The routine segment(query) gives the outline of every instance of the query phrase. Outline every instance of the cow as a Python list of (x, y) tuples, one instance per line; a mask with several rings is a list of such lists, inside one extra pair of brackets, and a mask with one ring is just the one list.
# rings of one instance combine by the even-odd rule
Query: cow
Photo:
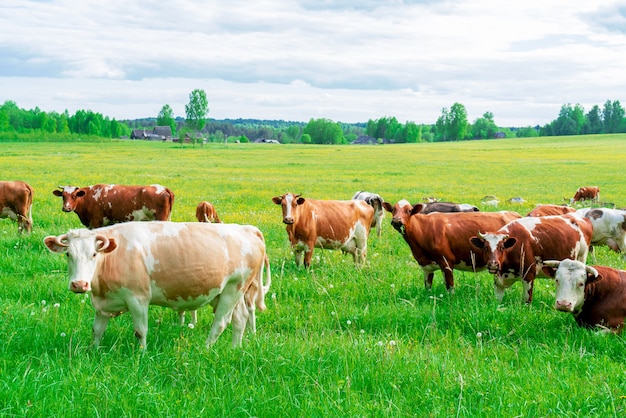
[(482, 252), (476, 252), (470, 244), (470, 238), (480, 231), (488, 229), (499, 228), (512, 220), (520, 217), (519, 213), (506, 211), (496, 212), (457, 212), (449, 213), (433, 212), (429, 214), (421, 213), (421, 204), (416, 204), (406, 219), (393, 219), (392, 224), (400, 233), (410, 248), (413, 256), (423, 271), (425, 287), (431, 290), (434, 272), (438, 270), (442, 270), (447, 290), (453, 292), (454, 282), (453, 269), (468, 271), (480, 271), (486, 267), (486, 261), (482, 256)]
[(599, 202), (600, 196), (600, 191), (599, 187), (595, 186), (587, 186), (585, 187), (580, 187), (576, 192), (573, 198), (570, 199), (570, 204), (575, 204), (573, 203), (581, 202), (586, 200), (590, 200), (595, 203)]
[(157, 220), (162, 221), (170, 220), (171, 212), (174, 201), (174, 193), (168, 188), (157, 184), (148, 186), (135, 186), (98, 184), (89, 187), (61, 186), (53, 191), (54, 195), (62, 198), (63, 202), (62, 211), (67, 212), (75, 212), (84, 226), (91, 229), (122, 222), (135, 221)]
[(626, 210), (603, 208), (585, 208), (577, 210), (577, 213), (590, 220), (593, 227), (593, 232), (591, 244), (595, 246), (600, 245), (607, 245), (611, 250), (622, 253), (626, 257)]
[(545, 216), (556, 215), (561, 215), (574, 212), (577, 210), (565, 205), (545, 204), (541, 204), (536, 206), (533, 210), (526, 214), (526, 216), (533, 217)]
[(22, 181), (0, 181), (0, 218), (9, 218), (12, 220), (17, 221), (19, 233), (32, 233), (32, 209), (34, 190), (30, 185)]
[(587, 256), (592, 234), (592, 226), (590, 221), (574, 213), (570, 214), (539, 217), (525, 217), (512, 221), (495, 231), (485, 231), (471, 238), (471, 242), (474, 247), (487, 261), (487, 266), (490, 273), (494, 274), (494, 288), (497, 299), (501, 302), (506, 288), (510, 287), (517, 281), (522, 281), (524, 289), (523, 299), (527, 304), (531, 303), (534, 281), (535, 277), (546, 277), (542, 272), (543, 260), (550, 259), (576, 259), (585, 263)]
[(270, 266), (262, 233), (255, 227), (248, 225), (199, 223), (195, 222), (181, 223), (162, 221), (122, 223), (92, 230), (86, 229), (71, 230), (63, 235), (46, 237), (43, 242), (51, 252), (67, 254), (69, 278), (69, 289), (76, 294), (90, 292), (95, 312), (93, 328), (93, 344), (98, 347), (110, 318), (129, 311), (132, 317), (134, 331), (141, 347), (146, 348), (149, 305), (157, 305), (171, 308), (180, 313), (212, 305), (215, 317), (206, 343), (207, 347), (213, 345), (229, 323), (233, 324), (232, 346), (240, 346), (247, 323), (251, 332), (255, 332), (255, 308), (265, 310), (264, 297), (271, 284)]
[(222, 223), (217, 214), (217, 212), (213, 204), (207, 201), (202, 201), (197, 205), (196, 212), (196, 217), (199, 222), (218, 223)]
[(355, 265), (359, 268), (365, 262), (367, 251), (367, 242), (370, 230), (374, 217), (374, 209), (363, 200), (324, 200), (306, 199), (299, 194), (288, 193), (272, 198), (273, 203), (282, 207), (282, 216), (295, 257), (296, 265), (301, 266), (303, 255), (305, 268), (310, 267), (314, 247), (325, 249), (338, 249), (352, 254)]
[(409, 201), (402, 199), (392, 206), (389, 202), (383, 202), (383, 208), (392, 214), (392, 225), (396, 230), (406, 223), (412, 212), (417, 213), (426, 214), (434, 212), (446, 213), (457, 212), (476, 212), (480, 210), (476, 207), (469, 204), (459, 204), (448, 202), (441, 202), (423, 203), (412, 205)]
[(521, 204), (519, 205), (526, 203), (526, 201), (524, 198), (520, 197), (512, 197), (508, 199), (507, 202), (511, 204)]
[(353, 195), (352, 200), (363, 200), (369, 204), (374, 210), (374, 219), (371, 227), (376, 227), (376, 232), (378, 237), (381, 237), (382, 224), (384, 220), (385, 215), (385, 211), (383, 207), (384, 200), (381, 196), (377, 194), (364, 191), (358, 191)]
[(626, 271), (604, 266), (588, 266), (581, 262), (573, 260), (566, 259), (561, 261), (557, 260), (545, 260), (543, 269), (546, 275), (556, 280), (556, 293), (555, 308), (560, 311), (571, 313), (579, 326), (588, 328), (597, 327), (602, 327), (618, 333), (622, 331), (626, 315)]

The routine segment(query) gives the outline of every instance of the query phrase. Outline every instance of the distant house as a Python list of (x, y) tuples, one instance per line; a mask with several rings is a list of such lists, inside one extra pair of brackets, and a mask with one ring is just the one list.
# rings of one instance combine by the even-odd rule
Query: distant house
[(138, 129), (132, 130), (131, 134), (130, 139), (157, 140), (166, 141), (172, 141), (172, 132), (170, 126), (157, 126), (152, 129), (152, 131), (144, 129)]
[(276, 140), (273, 139), (259, 138), (255, 140), (254, 139), (254, 143), (267, 143), (280, 144), (280, 142)]
[(505, 138), (506, 138), (506, 136), (505, 132), (499, 131), (495, 133), (494, 137), (498, 139)]

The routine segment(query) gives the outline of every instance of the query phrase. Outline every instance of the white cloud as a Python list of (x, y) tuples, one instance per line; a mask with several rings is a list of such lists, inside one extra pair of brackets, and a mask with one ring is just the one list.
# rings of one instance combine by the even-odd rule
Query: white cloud
[(21, 107), (54, 111), (90, 109), (118, 119), (155, 116), (164, 104), (170, 104), (177, 115), (184, 116), (184, 105), (194, 87), (206, 89), (212, 118), (252, 118), (298, 120), (322, 117), (351, 123), (386, 116), (432, 124), (443, 109), (456, 102), (464, 104), (472, 120), (491, 110), (498, 124), (508, 126), (544, 124), (555, 118), (563, 103), (581, 103), (587, 110), (608, 100), (626, 100), (622, 74), (626, 64), (625, 8), (622, 1), (572, 2), (568, 0), (515, 2), (455, 0), (451, 1), (321, 1), (197, 2), (179, 0), (163, 3), (142, 0), (84, 1), (55, 0), (41, 1), (5, 0), (0, 7), (0, 101), (13, 100)]

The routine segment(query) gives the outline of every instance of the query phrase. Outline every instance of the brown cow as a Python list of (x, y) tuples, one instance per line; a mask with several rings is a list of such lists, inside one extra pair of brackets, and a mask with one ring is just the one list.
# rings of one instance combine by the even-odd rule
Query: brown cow
[(29, 234), (32, 230), (32, 207), (34, 192), (33, 188), (28, 184), (22, 181), (0, 181), (0, 218), (9, 218), (17, 222), (18, 226), (18, 231), (21, 233), (25, 231)]
[(413, 256), (420, 266), (424, 274), (424, 281), (427, 289), (431, 288), (435, 270), (441, 270), (444, 276), (447, 289), (453, 291), (454, 284), (453, 269), (468, 271), (476, 271), (483, 270), (486, 266), (486, 261), (483, 257), (481, 252), (476, 252), (470, 243), (470, 237), (476, 235), (479, 231), (499, 228), (512, 220), (521, 217), (517, 212), (467, 212), (445, 213), (434, 212), (427, 215), (420, 213), (421, 204), (417, 204), (406, 219), (398, 219), (394, 216), (393, 226), (398, 230), (411, 249)]
[(567, 259), (562, 261), (548, 260), (544, 262), (543, 273), (556, 280), (556, 297), (555, 306), (557, 310), (571, 313), (580, 327), (594, 327), (598, 326), (607, 328), (618, 333), (622, 331), (626, 315), (626, 271), (603, 266), (588, 266), (581, 262)]
[(448, 202), (439, 202), (423, 203), (412, 205), (409, 201), (402, 199), (392, 206), (389, 202), (383, 202), (383, 208), (392, 214), (392, 226), (401, 233), (403, 233), (401, 230), (408, 220), (412, 213), (428, 214), (434, 212), (446, 213), (457, 212), (476, 212), (480, 210), (476, 207), (468, 204), (459, 204)]
[(495, 275), (494, 279), (495, 293), (498, 301), (502, 301), (504, 290), (517, 281), (522, 281), (524, 288), (523, 298), (526, 303), (531, 303), (534, 281), (535, 277), (545, 277), (542, 270), (543, 260), (552, 259), (562, 260), (568, 258), (585, 262), (586, 260), (593, 232), (591, 222), (577, 214), (573, 214), (546, 216), (542, 217), (525, 217), (512, 221), (495, 232), (487, 231), (471, 238), (472, 245), (478, 250), (482, 252), (482, 256), (487, 260), (487, 265), (490, 272)]
[(196, 217), (199, 222), (218, 223), (222, 223), (218, 216), (215, 208), (213, 204), (207, 201), (203, 201), (198, 204), (196, 211)]
[(525, 216), (533, 217), (546, 216), (557, 215), (561, 215), (574, 212), (577, 210), (565, 205), (543, 204), (538, 205)]
[(600, 198), (600, 191), (599, 187), (595, 186), (588, 186), (584, 187), (580, 187), (576, 192), (574, 197), (570, 200), (570, 204), (587, 200), (591, 200), (593, 202), (598, 203)]
[(309, 268), (314, 247), (326, 249), (338, 249), (352, 254), (356, 266), (360, 266), (365, 262), (367, 251), (367, 242), (374, 215), (374, 210), (369, 204), (362, 200), (351, 200), (347, 201), (306, 199), (291, 192), (271, 198), (274, 203), (281, 206), (283, 219), (295, 257), (296, 264), (300, 265), (304, 253), (304, 266)]
[(112, 185), (99, 184), (88, 187), (59, 186), (59, 190), (54, 190), (53, 194), (63, 199), (63, 212), (75, 212), (83, 225), (91, 229), (122, 222), (158, 220), (163, 221), (169, 220), (174, 201), (174, 193), (168, 188), (160, 185), (140, 186)]

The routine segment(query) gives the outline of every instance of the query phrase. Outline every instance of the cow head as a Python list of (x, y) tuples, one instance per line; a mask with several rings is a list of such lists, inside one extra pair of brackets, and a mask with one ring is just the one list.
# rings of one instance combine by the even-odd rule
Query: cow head
[(585, 297), (585, 288), (587, 284), (597, 281), (602, 277), (595, 268), (586, 265), (579, 261), (567, 259), (561, 261), (555, 260), (547, 260), (543, 262), (543, 271), (547, 276), (555, 279), (556, 285), (556, 295), (555, 308), (558, 310), (573, 313), (575, 314), (580, 311), (584, 303)]
[(72, 292), (79, 293), (83, 293), (91, 291), (91, 283), (96, 271), (98, 254), (103, 253), (109, 253), (118, 248), (115, 240), (85, 229), (70, 231), (66, 234), (58, 236), (49, 236), (44, 239), (45, 245), (51, 252), (65, 254), (67, 255), (68, 269), (68, 273), (70, 281), (69, 288)]
[[(408, 201), (403, 199), (399, 201), (393, 206), (388, 202), (383, 202), (383, 208), (392, 214), (392, 219), (391, 224), (396, 230), (402, 234), (404, 234), (404, 230), (412, 214), (414, 207)], [(422, 206), (420, 205), (420, 211)]]
[(479, 234), (470, 238), (470, 242), (475, 248), (483, 253), (487, 268), (490, 273), (495, 274), (501, 273), (502, 262), (506, 251), (514, 246), (517, 242), (516, 238), (503, 234), (491, 233)]
[(305, 199), (301, 197), (301, 194), (295, 195), (292, 193), (286, 193), (285, 195), (273, 197), (272, 200), (275, 204), (282, 206), (283, 223), (290, 225), (294, 223), (294, 216), (295, 210), (298, 205), (302, 205), (305, 201)]
[(63, 203), (62, 210), (65, 212), (71, 212), (75, 210), (77, 205), (78, 199), (85, 195), (85, 190), (74, 186), (59, 186), (59, 188), (53, 191), (54, 196), (62, 197)]

